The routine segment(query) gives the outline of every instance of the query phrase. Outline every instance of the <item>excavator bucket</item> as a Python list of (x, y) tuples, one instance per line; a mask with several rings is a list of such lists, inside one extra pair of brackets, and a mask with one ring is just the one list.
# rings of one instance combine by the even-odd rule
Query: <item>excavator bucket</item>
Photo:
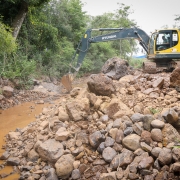
[(61, 82), (64, 87), (65, 87), (68, 92), (70, 92), (72, 89), (72, 82), (74, 78), (74, 75), (69, 73), (69, 74), (64, 75), (61, 79)]

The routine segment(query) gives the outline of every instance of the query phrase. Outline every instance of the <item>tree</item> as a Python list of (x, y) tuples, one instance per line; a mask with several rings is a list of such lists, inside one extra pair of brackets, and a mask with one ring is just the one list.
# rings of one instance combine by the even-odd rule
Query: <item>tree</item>
[(177, 17), (173, 20), (175, 20), (175, 25), (173, 26), (179, 28), (180, 26), (180, 15), (174, 15)]
[(9, 29), (10, 28), (5, 25), (0, 21), (0, 55), (6, 54), (10, 54), (11, 52), (15, 51), (17, 46), (15, 42), (15, 39), (13, 38)]
[[(122, 40), (118, 40), (99, 43), (93, 44), (88, 51), (87, 55), (81, 69), (84, 70), (97, 71), (95, 72), (99, 71), (106, 60), (114, 56), (119, 56), (127, 60), (129, 59), (129, 54), (133, 54), (131, 53), (136, 50), (136, 44), (135, 40), (131, 39), (124, 39)], [(90, 16), (88, 17), (88, 21), (87, 28), (117, 28), (129, 28), (135, 26), (136, 24), (133, 20), (129, 19), (129, 15), (132, 13), (130, 9), (130, 6), (125, 6), (124, 4), (120, 4), (120, 7), (117, 9), (115, 13), (104, 13), (103, 15), (95, 16), (96, 17)], [(108, 31), (102, 32), (97, 31), (93, 31), (91, 36), (95, 36), (109, 33)]]
[(16, 39), (19, 33), (20, 29), (28, 11), (31, 7), (39, 7), (45, 3), (49, 2), (51, 0), (1, 0), (0, 3), (0, 14), (3, 16), (4, 20), (3, 20), (6, 25), (6, 23), (8, 24), (12, 27), (13, 31), (12, 33), (14, 38)]
[[(133, 19), (129, 19), (129, 15), (133, 13), (130, 8), (130, 6), (126, 6), (125, 4), (122, 3), (122, 4), (117, 3), (119, 4), (119, 8), (116, 11), (114, 15), (115, 23), (118, 27), (123, 28), (128, 28), (136, 26), (136, 24)], [(114, 42), (113, 43), (113, 48), (115, 48), (117, 53), (119, 53), (119, 56), (123, 58), (128, 59), (128, 54), (132, 54), (132, 52), (136, 51), (136, 44), (135, 40), (131, 39), (125, 39), (121, 40), (118, 41)]]

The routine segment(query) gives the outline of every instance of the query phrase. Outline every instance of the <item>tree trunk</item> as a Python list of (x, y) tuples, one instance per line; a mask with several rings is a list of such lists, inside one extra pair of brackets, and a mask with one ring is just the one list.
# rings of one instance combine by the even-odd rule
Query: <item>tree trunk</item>
[(24, 1), (22, 0), (20, 9), (18, 13), (12, 23), (13, 32), (12, 33), (13, 37), (16, 39), (19, 33), (21, 27), (28, 11), (28, 4)]

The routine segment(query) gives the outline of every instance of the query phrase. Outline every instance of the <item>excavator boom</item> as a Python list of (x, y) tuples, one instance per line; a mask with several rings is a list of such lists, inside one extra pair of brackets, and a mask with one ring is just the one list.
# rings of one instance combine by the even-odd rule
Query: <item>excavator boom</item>
[[(140, 45), (144, 48), (144, 49), (148, 54), (148, 45), (150, 37), (142, 30), (138, 28), (100, 28), (98, 29), (89, 29), (86, 31), (78, 45), (78, 46), (73, 56), (72, 60), (70, 64), (69, 73), (63, 76), (61, 80), (61, 82), (68, 91), (70, 91), (72, 88), (72, 81), (78, 72), (81, 66), (86, 55), (91, 44), (92, 43), (104, 42), (117, 40), (120, 39), (128, 39), (126, 38), (132, 39), (136, 39), (138, 40)], [(107, 31), (110, 33), (103, 35), (101, 35), (93, 37), (91, 35), (92, 31), (99, 31), (104, 32), (102, 31)], [(76, 65), (72, 64), (75, 62), (76, 56), (78, 53), (78, 59)], [(72, 72), (72, 70), (73, 68), (74, 72)]]
[[(81, 66), (89, 48), (92, 43), (104, 42), (108, 41), (112, 41), (120, 39), (125, 39), (129, 38), (138, 40), (140, 44), (146, 52), (148, 61), (143, 63), (143, 68), (144, 72), (149, 73), (154, 73), (164, 71), (171, 71), (178, 66), (180, 66), (180, 61), (179, 62), (176, 60), (180, 60), (180, 29), (163, 29), (155, 32), (149, 37), (142, 29), (136, 28), (100, 28), (98, 29), (88, 29), (83, 36), (75, 52), (70, 65), (69, 74), (65, 75), (62, 79), (62, 84), (70, 91), (72, 87), (71, 82), (78, 72)], [(91, 35), (92, 31), (108, 32), (109, 33), (93, 37)], [(76, 58), (77, 53), (78, 54), (77, 63), (74, 65)], [(74, 72), (71, 72), (73, 68)]]

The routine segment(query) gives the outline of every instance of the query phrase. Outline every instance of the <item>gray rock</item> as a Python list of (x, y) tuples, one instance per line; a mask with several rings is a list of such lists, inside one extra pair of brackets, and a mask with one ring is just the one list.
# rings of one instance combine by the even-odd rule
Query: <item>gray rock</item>
[(131, 119), (134, 123), (137, 122), (143, 121), (144, 115), (139, 113), (136, 113), (132, 115), (131, 118)]
[(124, 135), (126, 136), (132, 134), (133, 132), (133, 128), (131, 127), (127, 127), (124, 131)]
[(121, 167), (129, 165), (133, 160), (134, 156), (133, 152), (129, 150), (125, 149), (124, 149), (121, 154), (116, 155), (112, 161), (111, 160), (110, 167), (114, 170), (116, 170), (118, 166)]
[(99, 165), (103, 165), (108, 164), (102, 159), (97, 159), (93, 162), (93, 166)]
[(175, 162), (180, 161), (180, 148), (176, 147), (175, 146), (172, 150), (172, 155), (174, 161), (175, 159)]
[(102, 155), (102, 156), (106, 162), (111, 162), (114, 157), (115, 157), (117, 153), (113, 148), (109, 147), (108, 147), (104, 149)]
[(73, 166), (74, 158), (71, 154), (66, 154), (68, 155), (62, 155), (55, 164), (56, 172), (57, 176), (60, 178), (65, 179), (69, 178), (69, 177), (71, 174), (73, 170)]
[(55, 140), (56, 139), (48, 139), (48, 140), (40, 144), (37, 150), (37, 151), (42, 159), (43, 160), (51, 162), (55, 162), (63, 155), (64, 151), (63, 146), (60, 142)]
[(139, 136), (136, 134), (131, 134), (127, 136), (123, 139), (122, 143), (126, 148), (134, 151), (139, 148), (140, 148), (140, 136)]
[(73, 180), (80, 179), (81, 175), (79, 169), (74, 169), (72, 172), (71, 176)]
[(128, 75), (128, 66), (129, 66), (127, 61), (124, 60), (116, 57), (114, 57), (109, 59), (108, 59), (103, 66), (101, 70), (102, 72), (111, 78), (115, 80), (118, 80), (126, 75)]
[(162, 142), (163, 137), (162, 134), (161, 130), (156, 128), (155, 128), (151, 130), (151, 136), (152, 140), (159, 142)]
[(95, 132), (89, 136), (89, 141), (90, 145), (94, 148), (97, 148), (101, 142), (105, 140), (105, 136), (103, 134), (102, 135), (100, 131), (97, 131)]
[(146, 152), (142, 149), (140, 148), (135, 151), (134, 152), (135, 155), (138, 156), (142, 155), (142, 154)]
[(60, 128), (59, 128), (55, 135), (55, 140), (60, 141), (66, 141), (70, 135), (70, 132), (65, 129), (67, 128), (62, 127)]
[(160, 152), (161, 152), (162, 149), (159, 147), (154, 147), (151, 152), (152, 155), (157, 158), (158, 157)]
[(0, 160), (6, 160), (10, 155), (11, 154), (7, 151), (6, 151), (0, 156)]
[(143, 128), (138, 124), (140, 123), (136, 123), (132, 125), (134, 126), (132, 127), (134, 132), (140, 136), (141, 136), (141, 134), (143, 130)]
[(104, 143), (105, 147), (112, 147), (114, 144), (115, 140), (114, 139), (110, 137), (106, 137), (106, 139)]
[(116, 135), (115, 140), (117, 143), (121, 143), (124, 137), (124, 134), (122, 130), (120, 129), (118, 130), (117, 131)]
[(120, 118), (116, 119), (113, 123), (113, 128), (120, 128), (122, 125), (122, 120)]
[(121, 152), (123, 148), (124, 147), (120, 144), (116, 143), (114, 143), (113, 149), (117, 152)]
[(151, 126), (154, 128), (157, 128), (162, 129), (164, 127), (165, 123), (163, 121), (156, 119), (151, 122)]
[(109, 119), (108, 115), (102, 115), (99, 120), (104, 123), (107, 123)]
[(39, 155), (33, 148), (28, 154), (28, 160), (34, 162), (38, 160), (39, 159)]
[(137, 173), (138, 163), (136, 163), (132, 162), (129, 166), (129, 171), (132, 173)]
[(163, 117), (166, 121), (168, 123), (172, 124), (176, 124), (178, 120), (178, 113), (173, 110), (175, 109), (170, 108), (172, 109), (169, 109), (165, 110), (161, 113)]
[(58, 177), (57, 176), (54, 168), (50, 168), (47, 175), (46, 176), (46, 180), (58, 180)]
[(160, 151), (158, 158), (159, 161), (161, 165), (169, 165), (172, 161), (172, 154), (170, 149), (164, 148)]
[(77, 133), (77, 135), (76, 139), (79, 140), (84, 144), (89, 144), (89, 138), (87, 133), (83, 131), (79, 131), (81, 132)]
[(143, 119), (143, 126), (145, 130), (150, 131), (151, 129), (151, 123), (154, 119), (155, 118), (151, 115), (145, 115)]
[(144, 142), (141, 142), (140, 144), (142, 149), (147, 152), (151, 152), (152, 149), (153, 148)]
[(102, 153), (105, 148), (105, 143), (103, 142), (98, 146), (97, 151), (100, 153)]
[(160, 163), (159, 162), (157, 158), (154, 163), (154, 168), (155, 168), (160, 171), (161, 167)]
[(20, 163), (20, 159), (17, 157), (9, 157), (7, 160), (7, 166), (18, 166)]
[(143, 158), (139, 163), (138, 168), (141, 169), (148, 169), (153, 165), (154, 161), (152, 157), (150, 155), (149, 157)]
[(177, 162), (171, 165), (173, 166), (171, 168), (173, 172), (180, 172), (180, 162)]

